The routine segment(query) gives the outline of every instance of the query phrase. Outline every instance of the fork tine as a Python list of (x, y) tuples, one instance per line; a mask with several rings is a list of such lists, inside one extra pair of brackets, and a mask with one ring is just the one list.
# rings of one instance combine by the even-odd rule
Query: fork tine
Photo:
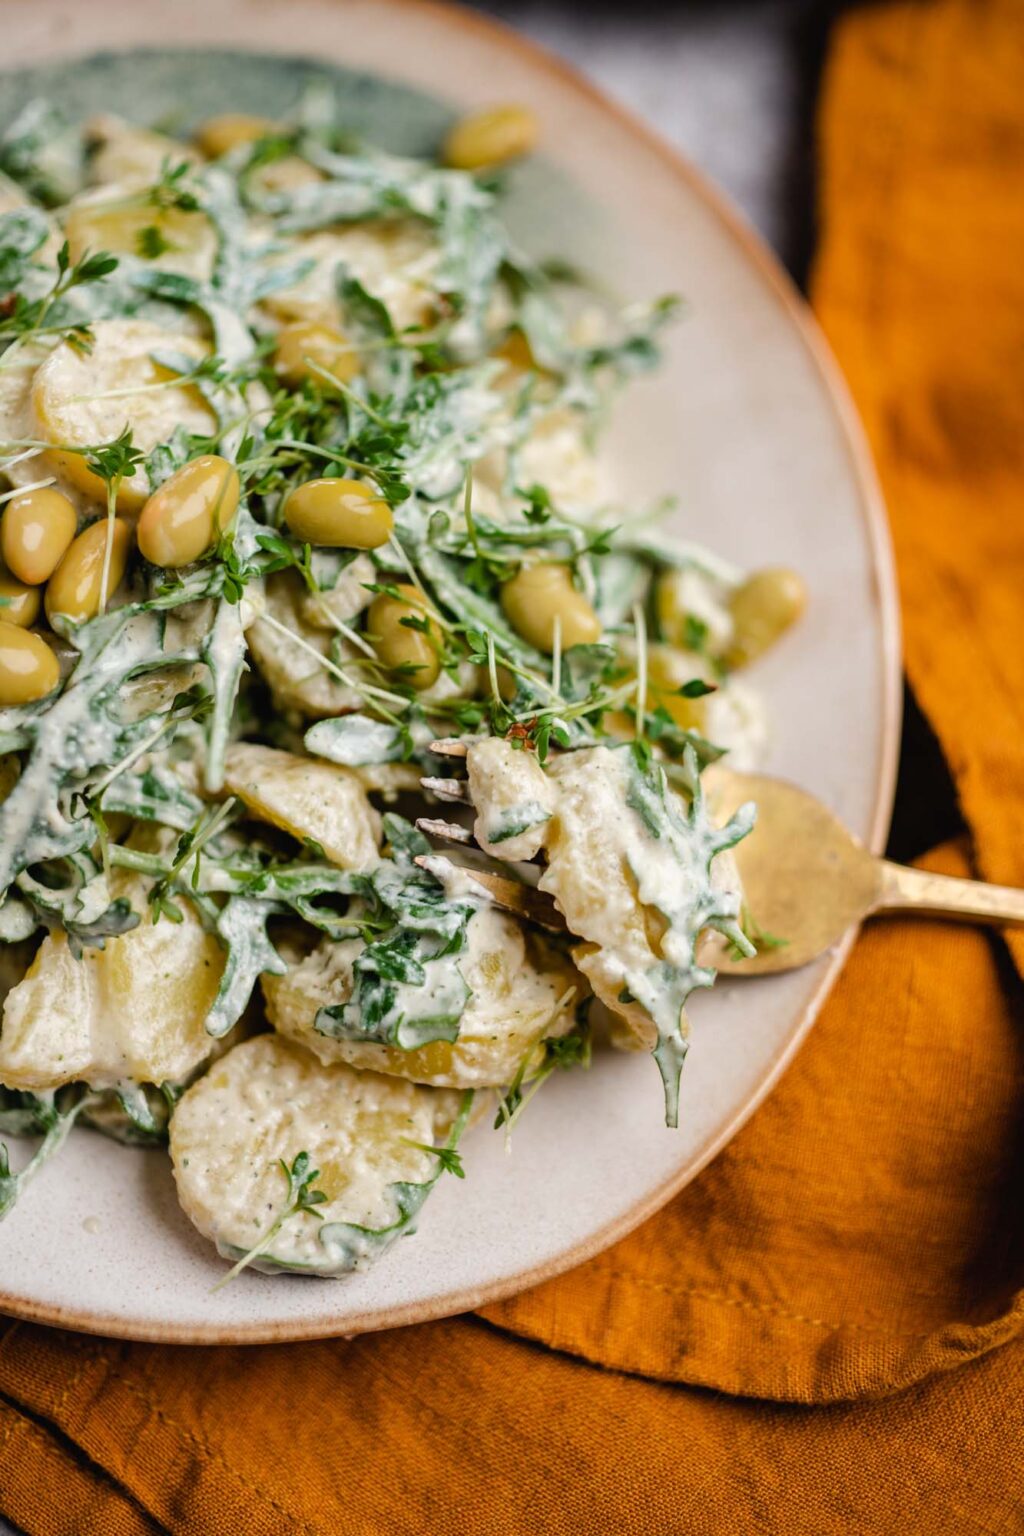
[[(563, 933), (567, 931), (564, 919), (549, 895), (515, 880), (459, 864), (460, 872), (487, 893), (496, 905), (525, 921), (553, 933)], [(414, 861), (424, 867), (429, 867), (429, 863), (422, 857)]]
[(445, 778), (425, 777), (420, 780), (422, 787), (442, 801), (466, 804), (473, 804), (470, 798), (468, 782), (464, 780)]
[(468, 829), (443, 820), (426, 818), (417, 818), (416, 825), (418, 829), (426, 835), (465, 845), (474, 843), (473, 833)]
[(468, 754), (468, 748), (465, 742), (457, 738), (438, 739), (431, 743), (428, 750), (435, 755), (456, 758), (465, 758)]

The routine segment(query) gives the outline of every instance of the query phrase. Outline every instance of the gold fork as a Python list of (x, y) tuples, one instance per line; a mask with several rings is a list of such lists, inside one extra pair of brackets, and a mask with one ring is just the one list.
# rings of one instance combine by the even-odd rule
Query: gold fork
[[(850, 927), (872, 916), (898, 913), (927, 915), (998, 926), (1024, 926), (1024, 890), (951, 877), (903, 866), (871, 854), (829, 809), (808, 792), (788, 782), (762, 774), (741, 773), (715, 763), (702, 777), (717, 819), (724, 822), (740, 805), (753, 800), (759, 809), (755, 830), (734, 849), (747, 909), (768, 940), (750, 960), (716, 953), (713, 964), (722, 973), (750, 977), (793, 970), (810, 962), (838, 942)], [(540, 927), (565, 932), (565, 922), (550, 896), (513, 879), (469, 868), (464, 872), (486, 890), (497, 904)], [(417, 823), (424, 832), (462, 844), (474, 843), (467, 829), (445, 821), (422, 819)], [(424, 786), (445, 798), (469, 803), (467, 786), (461, 780), (426, 780)], [(450, 757), (465, 756), (465, 745), (454, 741), (435, 743), (431, 750)]]

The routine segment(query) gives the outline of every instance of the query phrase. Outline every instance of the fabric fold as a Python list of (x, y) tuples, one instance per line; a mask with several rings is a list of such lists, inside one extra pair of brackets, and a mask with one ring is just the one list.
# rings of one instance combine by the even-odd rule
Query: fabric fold
[[(988, 934), (940, 922), (911, 920), (868, 928), (806, 1045), (781, 1086), (708, 1171), (648, 1224), (603, 1255), (553, 1282), (484, 1310), (484, 1315), (503, 1327), (619, 1370), (780, 1401), (827, 1402), (891, 1394), (1005, 1343), (1024, 1325), (1024, 1268), (1017, 1221), (1024, 1152), (1018, 1127), (1024, 1078), (1024, 1009)], [(969, 874), (964, 849), (949, 846), (923, 863), (945, 873)]]
[[(993, 1351), (958, 1370), (882, 1400), (809, 1407), (759, 1402), (653, 1382), (590, 1365), (504, 1335), (473, 1318), (463, 1318), (354, 1340), (236, 1350), (110, 1346), (117, 1365), (85, 1416), (71, 1414), (82, 1449), (179, 1536), (421, 1536), (587, 1536), (759, 1532), (801, 1536), (857, 1532), (887, 1536), (897, 1527), (934, 1536), (1010, 1532), (1021, 1524), (1020, 1484), (1015, 1469), (1024, 1360), (1019, 1346)], [(28, 1536), (79, 1536), (79, 1528), (62, 1521), (66, 1469), (29, 1456), (16, 1474), (37, 1496), (21, 1515)], [(55, 1332), (25, 1326), (14, 1339), (7, 1369), (21, 1375), (58, 1371), (72, 1352)], [(136, 1443), (140, 1394), (150, 1407), (145, 1435)], [(84, 1536), (106, 1531), (96, 1520)]]

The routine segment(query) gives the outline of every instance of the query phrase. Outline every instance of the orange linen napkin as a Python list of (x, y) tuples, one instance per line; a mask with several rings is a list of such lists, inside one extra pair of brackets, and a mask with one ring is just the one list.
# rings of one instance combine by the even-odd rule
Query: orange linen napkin
[[(993, 1533), (1024, 1529), (1021, 1186), (1024, 1019), (1020, 983), (1000, 944), (980, 932), (909, 921), (869, 929), (796, 1065), (752, 1122), (696, 1183), (630, 1239), (573, 1273), (483, 1314), (353, 1341), (239, 1350), (117, 1345), (14, 1323), (0, 1342), (0, 1508), (33, 1536), (101, 1536), (159, 1532), (409, 1536), (719, 1532)], [(1024, 582), (1024, 437), (1019, 377), (1024, 335), (1024, 10), (1013, 1), (939, 0), (854, 10), (839, 25), (826, 78), (822, 127), (824, 225), (814, 296), (863, 408), (887, 487), (899, 558), (910, 674), (948, 755), (973, 837), (973, 860), (990, 876), (1024, 884)], [(949, 845), (927, 862), (955, 873), (970, 868), (968, 849)]]

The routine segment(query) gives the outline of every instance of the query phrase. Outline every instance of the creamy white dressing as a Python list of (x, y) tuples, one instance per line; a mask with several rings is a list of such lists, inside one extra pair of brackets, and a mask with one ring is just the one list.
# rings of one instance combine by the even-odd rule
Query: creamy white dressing
[(769, 744), (769, 723), (764, 700), (753, 688), (731, 676), (716, 692), (705, 699), (705, 735), (727, 754), (730, 767), (743, 772), (756, 771), (763, 763)]
[(493, 738), (474, 745), (469, 752), (467, 763), (471, 800), (477, 811), (473, 832), (481, 848), (496, 857), (511, 861), (532, 859), (545, 843), (546, 827), (558, 801), (558, 788), (537, 761), (535, 754), (522, 750), (516, 751), (504, 740)]
[[(541, 770), (554, 790), (548, 819), (532, 835), (547, 857), (538, 887), (552, 895), (573, 934), (582, 941), (573, 957), (599, 998), (656, 1057), (665, 1082), (667, 1120), (676, 1123), (679, 1074), (689, 1034), (683, 1007), (691, 990), (711, 985), (715, 973), (696, 959), (697, 937), (710, 925), (736, 935), (740, 892), (714, 884), (710, 872), (712, 859), (752, 825), (752, 808), (729, 829), (718, 831), (704, 813), (699, 793), (688, 815), (656, 771), (638, 768), (629, 749), (602, 746), (561, 754)], [(513, 786), (528, 776), (510, 742), (489, 741), (469, 748), (469, 774), (479, 824), (486, 830), (501, 811), (502, 763)], [(489, 851), (500, 858), (507, 844), (490, 842)]]
[(268, 1015), (277, 1030), (300, 1042), (326, 1063), (341, 1061), (441, 1086), (464, 1088), (499, 1087), (508, 1084), (542, 1039), (561, 1036), (574, 1026), (574, 1004), (580, 1000), (583, 987), (565, 962), (551, 952), (541, 953), (517, 921), (493, 906), (467, 873), (442, 858), (426, 860), (430, 873), (443, 882), (448, 899), (478, 904), (468, 924), (464, 950), (434, 962), (422, 988), (399, 988), (400, 1004), (437, 1011), (459, 983), (466, 987), (456, 1037), (406, 1049), (360, 1038), (356, 1029), (341, 1037), (317, 1026), (324, 1012), (351, 999), (354, 983), (353, 966), (363, 947), (360, 940), (337, 943), (324, 940), (306, 957), (294, 957), (285, 976), (262, 980)]

